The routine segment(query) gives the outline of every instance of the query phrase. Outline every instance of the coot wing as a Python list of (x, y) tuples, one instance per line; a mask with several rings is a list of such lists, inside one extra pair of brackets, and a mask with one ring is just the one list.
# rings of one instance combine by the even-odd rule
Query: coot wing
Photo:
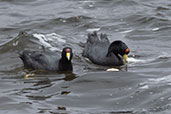
[(24, 51), (20, 54), (20, 58), (23, 60), (24, 66), (25, 68), (36, 69), (49, 70), (54, 71), (56, 70), (57, 72), (58, 68), (59, 60), (60, 59), (59, 55), (58, 55), (54, 53), (48, 52), (34, 51), (30, 51), (26, 50)]

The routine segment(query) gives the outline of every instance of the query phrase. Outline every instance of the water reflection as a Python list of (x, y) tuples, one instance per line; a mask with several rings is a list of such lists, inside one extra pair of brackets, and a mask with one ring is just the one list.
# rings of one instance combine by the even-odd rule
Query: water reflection
[(28, 95), (27, 93), (26, 97), (31, 100), (44, 100), (49, 99), (54, 96), (59, 95), (67, 95), (72, 91), (65, 90), (69, 87), (60, 86), (63, 85), (65, 81), (71, 81), (75, 79), (76, 78), (77, 78), (75, 74), (70, 72), (66, 72), (68, 73), (58, 74), (53, 74), (49, 75), (51, 74), (45, 76), (44, 73), (41, 79), (40, 74), (38, 76), (37, 74), (33, 77), (37, 76), (39, 77), (38, 80), (36, 78), (29, 81), (28, 80), (24, 81), (27, 83), (29, 82), (33, 83), (33, 86), (32, 86), (28, 88), (24, 88), (23, 87), (22, 92), (26, 93), (26, 92), (31, 94)]
[(77, 75), (73, 73), (65, 73), (64, 75), (66, 76), (62, 79), (66, 81), (71, 81), (77, 78), (79, 76), (75, 76)]

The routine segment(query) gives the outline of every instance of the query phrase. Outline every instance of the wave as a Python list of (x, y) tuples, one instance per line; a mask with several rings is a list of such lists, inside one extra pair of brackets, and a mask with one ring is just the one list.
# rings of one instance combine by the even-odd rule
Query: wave
[[(2, 53), (14, 51), (20, 51), (26, 49), (31, 49), (29, 50), (35, 49), (33, 50), (38, 49), (44, 49), (44, 48), (48, 49), (52, 51), (61, 51), (61, 50), (65, 44), (66, 42), (65, 37), (57, 34), (56, 33), (44, 34), (46, 35), (37, 33), (31, 34), (27, 33), (22, 31), (23, 32), (19, 32), (18, 36), (8, 41), (1, 44), (0, 45), (0, 53)], [(37, 48), (34, 47), (39, 47)]]

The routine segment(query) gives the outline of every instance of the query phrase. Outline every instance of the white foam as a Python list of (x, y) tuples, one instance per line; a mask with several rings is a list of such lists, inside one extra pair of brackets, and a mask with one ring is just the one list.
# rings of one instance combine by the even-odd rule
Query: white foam
[(85, 30), (88, 32), (99, 31), (101, 29), (99, 28), (92, 28)]
[(42, 34), (36, 33), (32, 35), (34, 36), (34, 37), (38, 39), (41, 44), (42, 45), (46, 48), (47, 48), (52, 51), (60, 51), (60, 49), (59, 49), (55, 46), (53, 45), (57, 45), (59, 42), (60, 44), (61, 45), (66, 43), (66, 41), (63, 36), (59, 35), (55, 33), (45, 34), (46, 35)]
[(149, 86), (147, 85), (143, 85), (145, 86), (140, 87), (140, 89), (149, 89)]
[(56, 39), (56, 42), (66, 43), (66, 40), (62, 38), (64, 38), (64, 37), (55, 33), (49, 33), (51, 34), (46, 34), (45, 37), (50, 41), (55, 41)]
[(94, 3), (94, 1), (88, 0), (83, 0), (85, 1), (81, 1), (79, 2), (86, 3)]
[(170, 85), (171, 79), (171, 75), (167, 75), (169, 76), (165, 76), (158, 78), (153, 78), (147, 79), (152, 83), (169, 83)]
[(153, 28), (152, 31), (157, 31), (161, 28)]
[(45, 36), (46, 35), (40, 34), (36, 34), (38, 33), (32, 35), (39, 40), (43, 45), (43, 46), (51, 48), (49, 47), (52, 47), (51, 44), (50, 44), (47, 42), (45, 41), (48, 41)]
[(129, 33), (133, 31), (134, 30), (128, 30), (121, 32), (122, 33)]
[(127, 59), (129, 64), (130, 63), (134, 63), (141, 62), (145, 62), (145, 60), (136, 59), (131, 57), (129, 57)]
[(148, 58), (147, 60), (147, 57), (144, 61), (144, 59), (136, 59), (132, 57), (128, 57), (127, 59), (129, 64), (130, 63), (145, 63), (149, 62), (147, 63), (152, 62), (160, 58), (166, 58), (171, 57), (171, 55), (163, 54), (164, 55), (160, 55), (156, 57), (152, 58)]
[(13, 43), (13, 46), (17, 46), (19, 42), (17, 41)]
[(157, 57), (160, 58), (171, 58), (171, 55), (170, 54), (166, 52), (162, 52), (162, 54)]

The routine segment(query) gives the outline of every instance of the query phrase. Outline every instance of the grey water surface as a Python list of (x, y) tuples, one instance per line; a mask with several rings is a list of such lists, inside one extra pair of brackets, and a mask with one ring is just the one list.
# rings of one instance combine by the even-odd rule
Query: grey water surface
[[(171, 114), (171, 39), (171, 0), (55, 0), (0, 0), (0, 114)], [(115, 40), (122, 40), (127, 44), (131, 51), (129, 57), (127, 65), (119, 67), (120, 72), (107, 72), (108, 67), (99, 66), (93, 64), (82, 56), (82, 48), (79, 42), (86, 42), (87, 38), (87, 34), (94, 31), (98, 31), (98, 34), (103, 33), (107, 34), (111, 42)], [(73, 62), (74, 69), (72, 73), (66, 72), (60, 73), (40, 72), (28, 71), (24, 69), (21, 61), (18, 56), (18, 52), (25, 49), (34, 50), (41, 50), (44, 48), (60, 54), (62, 47), (69, 46), (73, 48), (74, 55)]]

